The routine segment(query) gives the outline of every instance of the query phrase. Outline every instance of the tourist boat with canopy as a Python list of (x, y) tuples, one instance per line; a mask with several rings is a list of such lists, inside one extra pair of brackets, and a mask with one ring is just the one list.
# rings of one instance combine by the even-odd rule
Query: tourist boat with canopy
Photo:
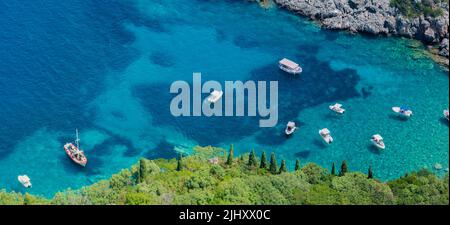
[(333, 139), (331, 135), (329, 130), (326, 128), (319, 130), (319, 133), (322, 138), (323, 139), (325, 143), (330, 144), (333, 142)]
[(379, 149), (384, 150), (385, 148), (384, 140), (383, 139), (381, 135), (377, 134), (376, 134), (372, 136), (371, 141), (373, 144), (374, 145)]
[(223, 93), (223, 91), (217, 90), (213, 90), (213, 93), (212, 91), (210, 95), (207, 99), (207, 101), (211, 103), (215, 103), (222, 97)]
[(445, 118), (449, 121), (449, 110), (447, 109), (443, 111), (443, 114)]
[(26, 188), (31, 188), (32, 186), (30, 178), (26, 175), (19, 175), (18, 177), (18, 181)]
[(406, 118), (408, 118), (412, 116), (413, 114), (412, 109), (411, 111), (408, 107), (404, 106), (400, 106), (402, 107), (392, 107), (392, 110), (396, 113)]
[(66, 153), (72, 160), (73, 161), (79, 165), (84, 167), (87, 163), (87, 159), (83, 151), (81, 149), (80, 151), (79, 144), (80, 140), (78, 136), (78, 130), (77, 128), (76, 133), (75, 145), (72, 143), (66, 143), (64, 146), (65, 151)]
[(302, 73), (302, 68), (296, 63), (288, 59), (284, 58), (283, 59), (279, 61), (279, 68), (284, 71), (291, 74), (295, 74), (294, 75)]
[(343, 114), (345, 111), (346, 110), (342, 108), (342, 104), (337, 103), (333, 105), (331, 105), (330, 104), (329, 109), (339, 114)]
[(285, 131), (285, 134), (288, 136), (292, 135), (295, 131), (297, 128), (295, 122), (291, 121), (290, 120), (287, 124)]

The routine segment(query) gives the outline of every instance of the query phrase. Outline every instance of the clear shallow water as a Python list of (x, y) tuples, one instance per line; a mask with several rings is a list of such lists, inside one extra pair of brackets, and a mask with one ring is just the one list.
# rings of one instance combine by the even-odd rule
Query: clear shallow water
[[(0, 1), (0, 116), (2, 123), (0, 130), (0, 188), (24, 192), (16, 180), (18, 174), (28, 174), (34, 183), (31, 193), (52, 196), (55, 192), (69, 188), (75, 189), (107, 177), (134, 163), (141, 156), (153, 158), (176, 156), (176, 151), (188, 151), (194, 145), (214, 145), (228, 148), (229, 143), (235, 143), (237, 151), (246, 152), (252, 149), (276, 152), (278, 159), (287, 159), (291, 167), (297, 157), (303, 162), (315, 162), (327, 167), (333, 162), (338, 164), (344, 159), (349, 161), (350, 169), (364, 171), (372, 164), (376, 177), (383, 179), (396, 178), (408, 171), (441, 163), (444, 168), (448, 167), (449, 130), (447, 122), (442, 120), (442, 110), (448, 107), (449, 82), (447, 73), (419, 52), (408, 47), (413, 41), (394, 38), (371, 38), (321, 30), (311, 22), (277, 9), (263, 10), (255, 4), (238, 1), (115, 0), (111, 1)], [(192, 80), (192, 72), (202, 72), (203, 80), (279, 80), (279, 124), (276, 128), (260, 129), (257, 118), (173, 118), (169, 111), (169, 85), (176, 80)], [(89, 159), (87, 168), (78, 168), (67, 157), (62, 149), (63, 143), (73, 140), (74, 128), (80, 129), (82, 145)], [(291, 58), (303, 64), (304, 72), (299, 78), (291, 78), (277, 69), (276, 62), (283, 57)], [(416, 114), (408, 121), (401, 121), (392, 116), (390, 108), (395, 105), (409, 105)], [(373, 133), (381, 133), (386, 140), (387, 148), (382, 154), (370, 147), (368, 140)], [(296, 120), (302, 127), (291, 139), (285, 139), (282, 133), (287, 120)], [(318, 135), (318, 130), (327, 126), (336, 140), (332, 146), (324, 146)], [(336, 116), (329, 112), (328, 105), (338, 101), (343, 103), (349, 112), (343, 116)]]

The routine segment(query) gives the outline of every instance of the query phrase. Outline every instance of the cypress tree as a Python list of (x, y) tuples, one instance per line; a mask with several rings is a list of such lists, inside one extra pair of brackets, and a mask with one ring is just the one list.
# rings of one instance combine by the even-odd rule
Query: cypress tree
[(178, 159), (177, 162), (177, 166), (176, 170), (179, 171), (181, 171), (183, 166), (182, 165), (182, 154), (180, 154)]
[(333, 162), (332, 164), (331, 175), (335, 176), (336, 174), (335, 163)]
[(341, 169), (339, 176), (344, 176), (346, 172), (347, 173), (348, 172), (348, 168), (346, 160), (345, 160), (342, 162)]
[(277, 163), (276, 158), (274, 153), (272, 153), (271, 156), (269, 170), (272, 174), (276, 174), (277, 172)]
[(295, 171), (301, 170), (300, 169), (300, 160), (298, 159), (296, 159), (295, 167)]
[(279, 171), (280, 174), (284, 172), (287, 172), (286, 165), (286, 161), (284, 160), (282, 160), (281, 165)]
[(138, 179), (138, 183), (140, 183), (144, 181), (146, 170), (146, 164), (147, 166), (145, 159), (141, 158), (139, 162)]
[(262, 153), (260, 165), (260, 168), (264, 168), (265, 170), (267, 167), (267, 163), (268, 165), (266, 155), (264, 151)]
[(228, 165), (232, 165), (233, 161), (234, 153), (234, 148), (233, 144), (231, 144), (228, 156), (226, 163)]
[(373, 175), (372, 166), (369, 166), (368, 173), (368, 179), (372, 179), (373, 177)]
[(256, 155), (254, 150), (252, 150), (249, 155), (248, 167), (249, 166), (257, 166)]

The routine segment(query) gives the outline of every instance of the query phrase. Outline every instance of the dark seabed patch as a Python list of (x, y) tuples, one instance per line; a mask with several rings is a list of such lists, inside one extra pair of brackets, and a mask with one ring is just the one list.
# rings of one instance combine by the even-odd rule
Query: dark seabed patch
[[(141, 100), (141, 103), (147, 110), (152, 115), (154, 124), (169, 125), (173, 126), (176, 130), (181, 132), (186, 136), (196, 141), (203, 146), (212, 145), (216, 145), (223, 142), (233, 142), (253, 133), (259, 129), (259, 119), (256, 117), (205, 117), (206, 116), (198, 117), (173, 117), (170, 111), (170, 102), (175, 95), (170, 94), (168, 91), (170, 84), (156, 84), (152, 85), (144, 85), (133, 88), (133, 95)], [(157, 99), (151, 97), (158, 95)], [(206, 93), (203, 97), (203, 99), (207, 97)], [(147, 101), (147, 99), (153, 99), (153, 101)]]
[(365, 87), (361, 88), (362, 97), (365, 99), (371, 95), (374, 88), (373, 86), (367, 86), (369, 87)]
[(255, 39), (251, 37), (249, 37), (245, 35), (239, 35), (235, 37), (233, 41), (234, 45), (235, 45), (241, 48), (246, 49), (255, 48), (260, 46), (260, 43)]
[(175, 65), (175, 58), (170, 55), (164, 52), (154, 52), (150, 54), (149, 58), (151, 62), (151, 63), (164, 67), (171, 67)]
[(252, 80), (278, 80), (279, 100), (279, 122), (286, 123), (296, 117), (301, 110), (328, 102), (342, 101), (348, 99), (361, 97), (355, 88), (359, 82), (360, 78), (355, 70), (348, 69), (335, 71), (330, 67), (328, 63), (319, 61), (312, 57), (308, 57), (305, 55), (302, 57), (300, 56), (296, 57), (302, 59), (303, 64), (303, 73), (298, 76), (293, 76), (282, 71), (275, 66), (271, 65), (257, 69), (252, 72)]
[(342, 36), (341, 32), (336, 31), (322, 30), (321, 29), (321, 33), (324, 34), (327, 41), (336, 41), (339, 37), (341, 34)]
[(390, 119), (399, 121), (404, 122), (408, 120), (408, 118), (395, 114), (394, 113), (393, 111), (392, 113), (387, 116), (390, 118)]
[(226, 40), (227, 38), (227, 36), (225, 32), (217, 28), (215, 29), (216, 31), (216, 39), (218, 42), (222, 42)]
[(320, 149), (325, 149), (327, 147), (325, 143), (322, 141), (318, 139), (314, 139), (313, 142), (314, 145)]
[[(269, 146), (274, 146), (281, 145), (289, 139), (291, 137), (286, 136), (284, 132), (284, 128), (277, 126), (278, 127), (268, 128), (262, 129), (255, 137), (256, 141), (261, 144)], [(270, 138), (266, 138), (270, 136), (272, 137)]]
[[(295, 133), (291, 135), (287, 136), (285, 132), (286, 125), (288, 121), (284, 122), (283, 124), (279, 122), (278, 126), (270, 128), (266, 128), (262, 129), (261, 130), (255, 137), (256, 141), (260, 144), (266, 145), (269, 146), (274, 146), (281, 145), (285, 142), (289, 140), (291, 138), (295, 137)], [(305, 125), (305, 123), (295, 120), (291, 121), (295, 122), (297, 127), (301, 127)]]
[(294, 154), (295, 157), (298, 157), (303, 159), (307, 159), (311, 153), (311, 151), (309, 150), (304, 150), (306, 151), (301, 151)]
[(114, 110), (116, 111), (111, 111), (111, 115), (118, 121), (125, 121), (126, 119), (126, 118), (123, 112), (122, 111)]
[(175, 147), (176, 146), (171, 143), (167, 142), (167, 140), (166, 139), (162, 139), (155, 148), (146, 152), (144, 156), (150, 159), (163, 158), (167, 159), (176, 158), (178, 154), (177, 153), (174, 149)]
[(304, 64), (308, 62), (307, 59), (310, 59), (316, 56), (320, 49), (320, 46), (315, 44), (300, 44), (302, 45), (298, 45), (296, 49), (298, 49), (298, 55), (300, 60), (299, 62), (303, 68)]
[[(304, 55), (297, 57), (302, 59), (304, 72), (299, 76), (293, 76), (283, 72), (276, 66), (270, 65), (257, 69), (251, 72), (251, 80), (264, 81), (278, 80), (279, 89), (279, 125), (283, 126), (289, 121), (295, 118), (301, 110), (319, 105), (326, 102), (340, 101), (352, 98), (361, 97), (355, 88), (359, 81), (359, 77), (355, 70), (346, 69), (346, 70), (335, 71), (331, 69), (328, 63), (319, 61), (314, 58)], [(246, 137), (252, 135), (257, 131), (262, 131), (256, 138), (261, 144), (270, 145), (279, 145), (287, 140), (283, 135), (283, 128), (259, 128), (259, 117), (173, 117), (170, 112), (170, 102), (174, 96), (168, 92), (170, 84), (153, 84), (151, 85), (141, 85), (133, 89), (133, 95), (141, 100), (141, 103), (152, 116), (155, 124), (170, 125), (182, 133), (189, 138), (193, 139), (201, 145), (216, 145), (222, 143), (234, 142)], [(310, 47), (311, 52), (317, 52), (317, 46)], [(160, 96), (156, 99), (151, 97), (153, 96)], [(203, 98), (208, 97), (204, 93)], [(147, 99), (153, 99), (153, 101), (147, 101)], [(269, 139), (265, 137), (272, 137)]]

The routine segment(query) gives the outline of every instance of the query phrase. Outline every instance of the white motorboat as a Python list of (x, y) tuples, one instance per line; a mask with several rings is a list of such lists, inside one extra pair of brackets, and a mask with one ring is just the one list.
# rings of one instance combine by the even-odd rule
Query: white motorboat
[(302, 73), (302, 68), (296, 63), (288, 59), (284, 58), (283, 59), (279, 61), (279, 68), (284, 71), (291, 74), (295, 74), (294, 75)]
[(376, 147), (382, 150), (386, 149), (385, 148), (385, 146), (383, 138), (378, 134), (376, 134), (372, 136), (371, 141)]
[(285, 131), (285, 134), (289, 136), (290, 135), (294, 133), (297, 128), (295, 122), (289, 121), (287, 124)]
[(333, 142), (333, 139), (331, 135), (330, 136), (330, 131), (326, 128), (319, 130), (319, 133), (322, 138), (325, 142), (325, 143), (330, 144)]
[(434, 168), (437, 170), (441, 170), (443, 168), (441, 164), (437, 163), (434, 165)]
[(20, 175), (18, 176), (18, 180), (24, 187), (28, 188), (31, 188), (32, 186), (30, 179), (27, 175)]
[(412, 110), (411, 110), (407, 107), (403, 106), (401, 107), (392, 107), (392, 110), (396, 113), (404, 117), (408, 118), (412, 116), (413, 114)]
[(444, 110), (443, 113), (444, 117), (448, 120), (449, 120), (449, 110)]
[(329, 109), (339, 114), (343, 114), (345, 111), (346, 110), (342, 108), (342, 104), (337, 103), (333, 105), (331, 105), (330, 104)]
[(215, 90), (214, 90), (207, 99), (208, 102), (213, 103), (217, 102), (222, 96), (223, 95), (223, 91)]

